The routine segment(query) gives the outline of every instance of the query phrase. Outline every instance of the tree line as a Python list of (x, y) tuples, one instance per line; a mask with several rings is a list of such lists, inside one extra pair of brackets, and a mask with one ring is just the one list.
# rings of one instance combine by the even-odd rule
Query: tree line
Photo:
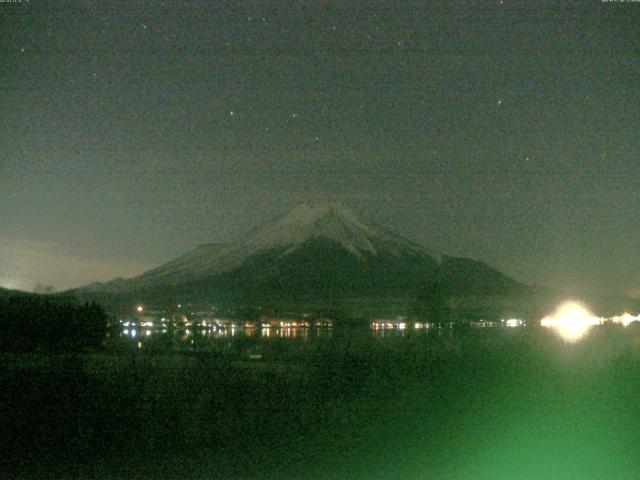
[(108, 318), (104, 310), (96, 303), (77, 304), (74, 300), (66, 298), (53, 298), (49, 296), (29, 295), (0, 298), (0, 350), (9, 351), (58, 350), (80, 350), (100, 346), (106, 334)]

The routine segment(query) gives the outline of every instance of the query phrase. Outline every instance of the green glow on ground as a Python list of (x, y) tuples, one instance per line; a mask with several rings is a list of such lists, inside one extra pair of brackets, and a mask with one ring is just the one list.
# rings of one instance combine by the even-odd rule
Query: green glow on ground
[(378, 340), (367, 338), (334, 338), (315, 344), (271, 343), (281, 362), (260, 364), (260, 368), (215, 357), (192, 358), (174, 354), (92, 355), (52, 358), (5, 358), (1, 382), (8, 387), (1, 396), (8, 425), (21, 427), (16, 431), (4, 431), (12, 473), (28, 478), (47, 473), (62, 478), (220, 478), (363, 479), (636, 479), (640, 466), (640, 421), (637, 416), (637, 400), (640, 396), (640, 362), (636, 330), (599, 327), (580, 343), (567, 344), (547, 330), (448, 338), (406, 337)]

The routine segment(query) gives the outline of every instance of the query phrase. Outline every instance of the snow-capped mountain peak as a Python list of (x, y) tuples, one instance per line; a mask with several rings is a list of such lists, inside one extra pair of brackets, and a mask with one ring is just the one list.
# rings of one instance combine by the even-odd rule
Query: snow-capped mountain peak
[(158, 284), (176, 284), (188, 279), (193, 280), (198, 278), (217, 275), (234, 270), (256, 255), (275, 253), (280, 256), (285, 256), (301, 248), (310, 240), (328, 240), (352, 253), (356, 257), (361, 258), (365, 255), (377, 256), (382, 252), (399, 258), (403, 256), (417, 256), (432, 259), (431, 255), (421, 246), (394, 234), (379, 226), (362, 218), (359, 214), (337, 201), (327, 201), (316, 203), (303, 203), (286, 213), (254, 229), (231, 242), (218, 244), (205, 244), (173, 260), (128, 281), (147, 286)]
[(273, 220), (253, 231), (243, 242), (245, 246), (259, 250), (280, 247), (289, 247), (287, 252), (294, 250), (299, 245), (312, 238), (320, 238), (333, 240), (351, 252), (358, 256), (365, 252), (375, 255), (383, 245), (396, 255), (402, 250), (416, 251), (421, 249), (419, 246), (401, 238), (370, 222), (366, 221), (354, 211), (336, 201), (327, 201), (315, 204), (305, 203), (299, 205), (288, 213)]
[(339, 202), (305, 203), (227, 243), (204, 244), (179, 257), (135, 278), (88, 286), (84, 291), (114, 295), (134, 293), (153, 297), (179, 294), (209, 302), (216, 298), (233, 298), (256, 295), (268, 299), (284, 299), (301, 298), (314, 300), (373, 296), (398, 298), (419, 295), (426, 279), (438, 281), (456, 291), (460, 289), (475, 294), (522, 291), (521, 285), (488, 266), (469, 259), (435, 256), (420, 245), (397, 235), (370, 221)]

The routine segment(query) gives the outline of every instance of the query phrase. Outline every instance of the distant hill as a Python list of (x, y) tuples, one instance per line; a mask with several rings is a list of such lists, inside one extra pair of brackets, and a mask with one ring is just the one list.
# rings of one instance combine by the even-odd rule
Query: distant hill
[(19, 296), (36, 296), (36, 294), (19, 290), (0, 288), (0, 298), (12, 297)]
[(118, 279), (105, 283), (95, 283), (73, 291), (78, 296), (114, 303), (141, 301), (162, 304), (188, 301), (197, 304), (227, 303), (231, 304), (338, 305), (349, 304), (356, 309), (388, 304), (409, 307), (428, 282), (437, 281), (449, 298), (472, 297), (492, 298), (493, 303), (526, 293), (529, 287), (505, 275), (486, 264), (470, 259), (436, 254), (423, 246), (394, 233), (366, 219), (338, 202), (325, 202), (315, 205), (305, 203), (228, 243), (205, 244), (165, 264), (131, 279)]

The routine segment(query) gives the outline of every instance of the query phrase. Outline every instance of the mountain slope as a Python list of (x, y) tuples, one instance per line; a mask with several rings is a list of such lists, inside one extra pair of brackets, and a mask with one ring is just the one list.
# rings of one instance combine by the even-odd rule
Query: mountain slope
[(437, 272), (437, 281), (452, 295), (463, 291), (467, 295), (501, 295), (521, 293), (525, 287), (523, 284), (503, 274), (486, 263), (462, 257), (444, 256)]
[(140, 299), (187, 298), (195, 302), (212, 302), (221, 299), (231, 299), (236, 302), (251, 302), (268, 300), (305, 301), (333, 301), (346, 298), (416, 298), (427, 280), (437, 280), (451, 296), (466, 292), (474, 295), (491, 294), (507, 294), (522, 289), (522, 285), (485, 264), (468, 259), (435, 255), (420, 245), (397, 235), (369, 221), (337, 202), (327, 202), (316, 205), (303, 204), (227, 243), (203, 245), (167, 263), (134, 278), (88, 286), (78, 291), (83, 294), (98, 293), (135, 297)]
[(331, 242), (335, 248), (349, 253), (353, 259), (363, 260), (383, 255), (400, 259), (407, 256), (418, 257), (433, 263), (433, 259), (423, 247), (362, 219), (352, 211), (337, 202), (327, 202), (314, 206), (306, 203), (228, 243), (202, 245), (180, 257), (132, 279), (104, 284), (96, 288), (115, 292), (125, 290), (179, 285), (187, 282), (191, 283), (227, 273), (251, 264), (253, 257), (259, 258), (266, 255), (278, 259), (289, 257), (305, 246), (307, 241), (320, 239)]

